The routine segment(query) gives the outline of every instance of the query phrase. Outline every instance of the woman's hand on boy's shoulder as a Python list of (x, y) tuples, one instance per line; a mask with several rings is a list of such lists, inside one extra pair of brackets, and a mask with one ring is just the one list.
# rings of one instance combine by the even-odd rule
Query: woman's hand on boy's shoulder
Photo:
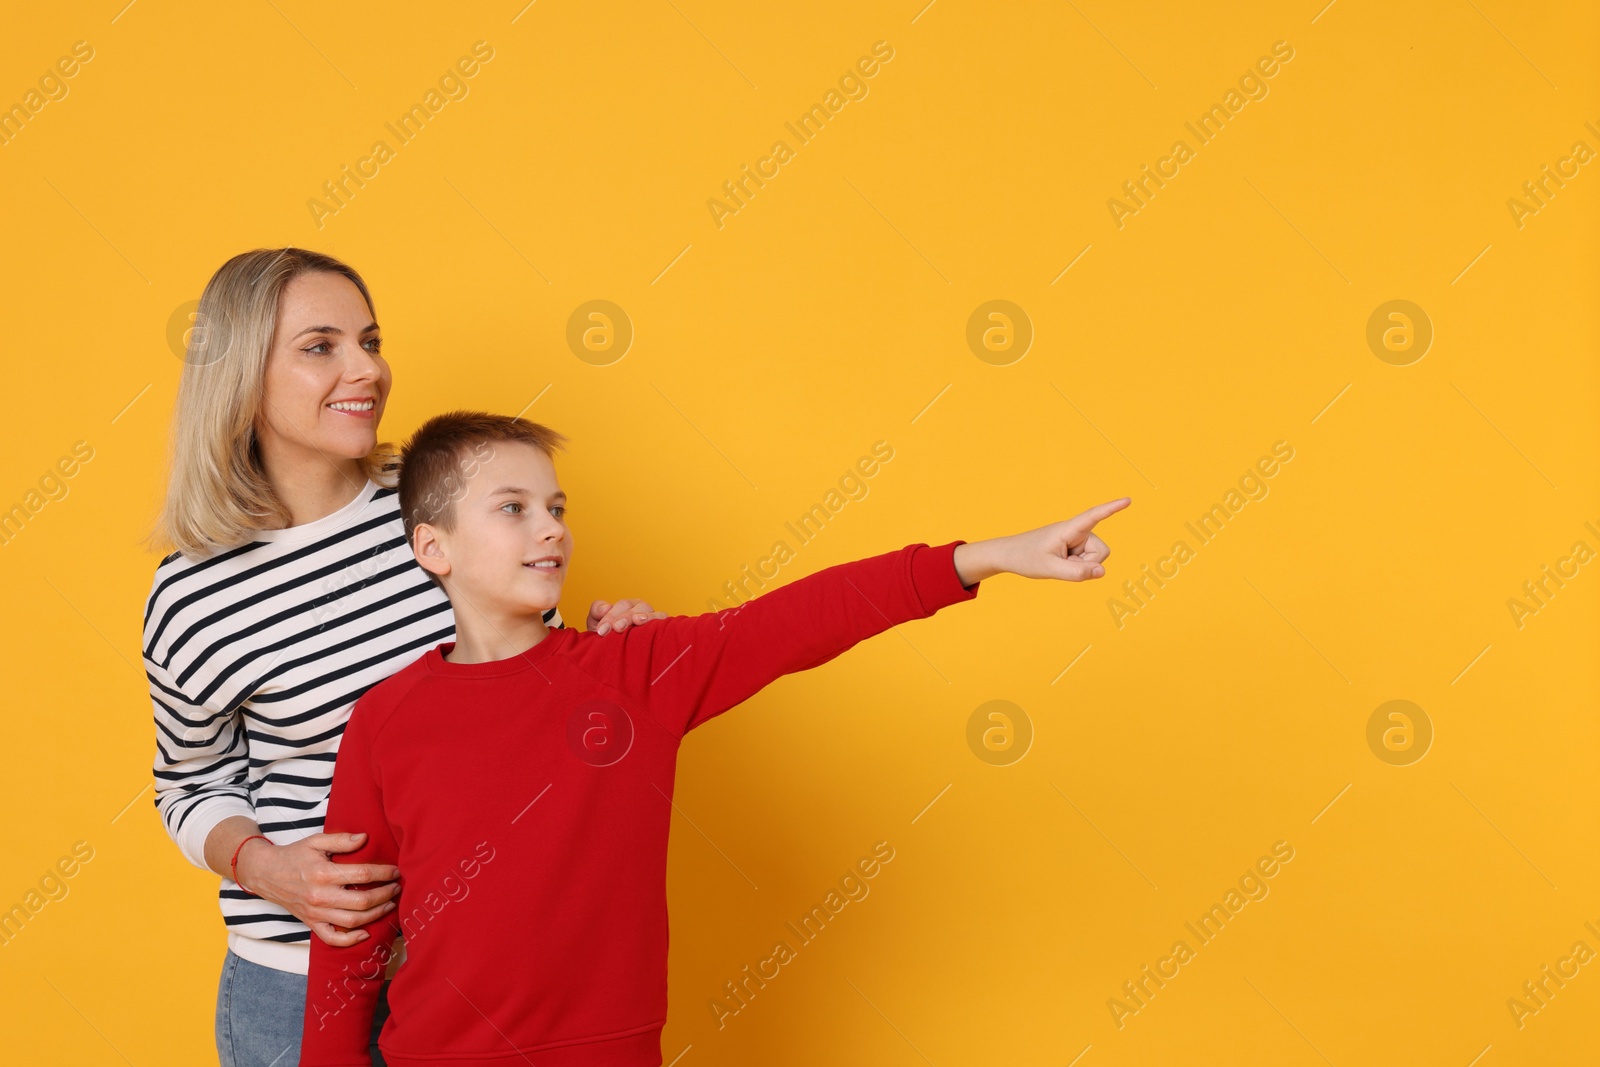
[(613, 604), (603, 600), (593, 601), (585, 627), (602, 635), (612, 632), (620, 632), (631, 625), (641, 625), (653, 619), (663, 619), (668, 617), (667, 613), (655, 610), (643, 599), (626, 599)]
[(1111, 551), (1102, 539), (1092, 532), (1096, 524), (1128, 506), (1132, 499), (1124, 497), (1089, 509), (1070, 519), (1013, 535), (958, 546), (955, 551), (955, 565), (962, 584), (968, 586), (996, 574), (1011, 573), (1030, 578), (1075, 581), (1091, 580), (1105, 575), (1103, 564)]

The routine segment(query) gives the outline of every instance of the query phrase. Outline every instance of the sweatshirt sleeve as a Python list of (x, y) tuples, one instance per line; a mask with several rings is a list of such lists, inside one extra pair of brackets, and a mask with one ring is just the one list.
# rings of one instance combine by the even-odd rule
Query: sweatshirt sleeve
[(831, 567), (767, 592), (736, 607), (696, 616), (677, 616), (624, 631), (622, 646), (624, 687), (642, 700), (649, 714), (679, 736), (747, 699), (779, 677), (822, 665), (858, 643), (903, 622), (927, 617), (943, 607), (975, 598), (980, 585), (962, 586), (952, 559), (960, 540), (938, 547), (914, 543), (896, 551)]
[(240, 711), (223, 707), (218, 696), (203, 701), (190, 696), (147, 650), (144, 661), (155, 725), (155, 752), (153, 761), (154, 803), (169, 836), (189, 863), (210, 872), (204, 856), (205, 839), (217, 824), (233, 815), (256, 819), (247, 784), (249, 764), (248, 741)]
[[(330, 946), (312, 931), (300, 1062), (303, 1067), (370, 1067), (371, 1027), (379, 992), (399, 929), (398, 909), (362, 927), (370, 937), (347, 947)], [(364, 697), (354, 708), (340, 741), (324, 828), (325, 833), (367, 833), (362, 847), (350, 853), (329, 854), (335, 862), (398, 864), (398, 845), (384, 812), (380, 781), (375, 773), (370, 733), (373, 708)], [(379, 883), (352, 883), (350, 888), (368, 888)]]

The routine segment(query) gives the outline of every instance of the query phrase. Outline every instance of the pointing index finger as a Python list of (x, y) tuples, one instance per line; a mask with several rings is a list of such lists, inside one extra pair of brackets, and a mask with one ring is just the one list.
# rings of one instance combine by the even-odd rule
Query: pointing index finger
[(1079, 532), (1086, 532), (1094, 528), (1097, 523), (1125, 508), (1131, 504), (1131, 498), (1123, 497), (1088, 509), (1070, 521)]

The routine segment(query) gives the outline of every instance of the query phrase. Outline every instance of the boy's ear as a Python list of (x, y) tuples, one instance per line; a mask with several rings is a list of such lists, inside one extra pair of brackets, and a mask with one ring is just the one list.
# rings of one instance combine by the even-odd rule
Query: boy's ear
[(412, 550), (418, 564), (435, 576), (444, 577), (451, 571), (450, 563), (446, 557), (436, 529), (430, 524), (419, 524), (413, 529), (412, 540)]

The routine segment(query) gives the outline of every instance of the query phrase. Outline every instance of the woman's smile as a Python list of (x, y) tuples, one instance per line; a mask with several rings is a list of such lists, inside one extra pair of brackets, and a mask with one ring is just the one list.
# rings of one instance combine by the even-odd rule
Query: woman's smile
[(366, 396), (367, 397), (345, 398), (330, 402), (324, 406), (341, 414), (363, 419), (370, 419), (374, 417), (376, 405), (376, 397)]

